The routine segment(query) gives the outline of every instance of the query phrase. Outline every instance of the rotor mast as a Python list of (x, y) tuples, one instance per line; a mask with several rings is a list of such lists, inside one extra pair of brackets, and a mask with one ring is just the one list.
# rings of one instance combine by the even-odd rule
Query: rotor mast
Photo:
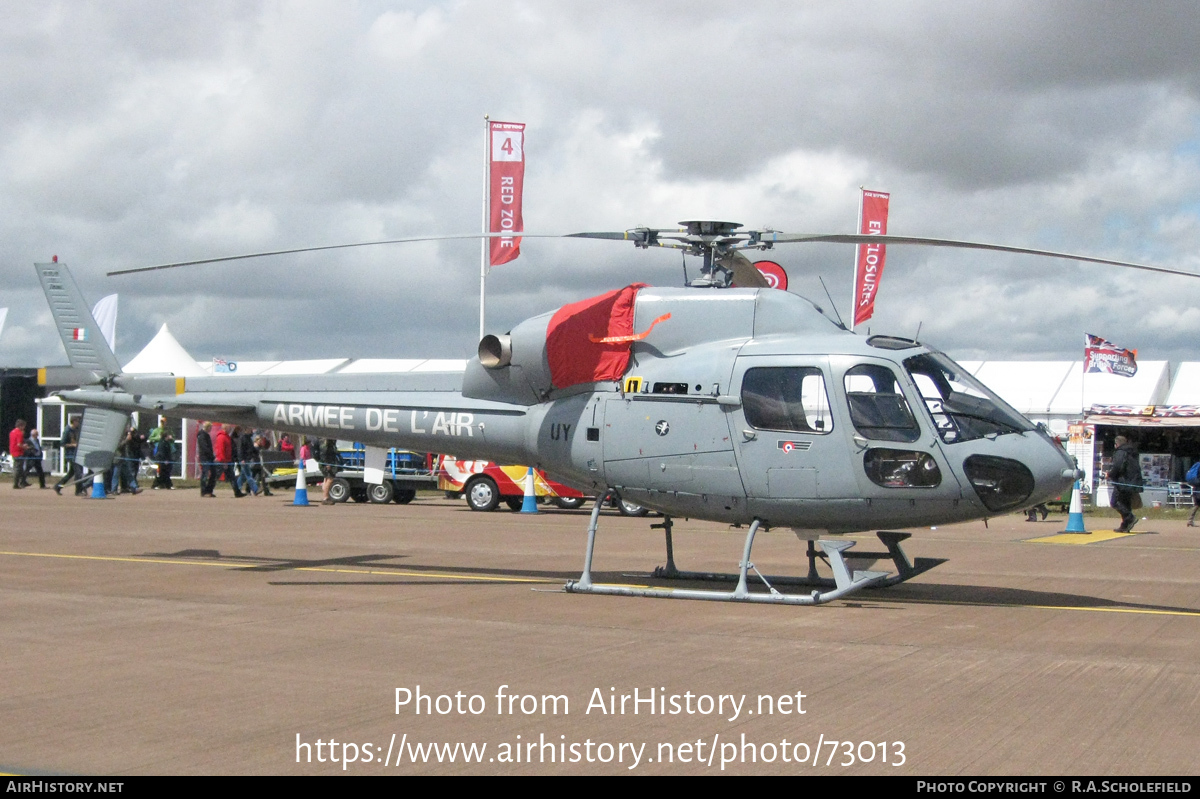
[(706, 220), (680, 221), (687, 233), (681, 238), (687, 254), (701, 256), (703, 260), (700, 276), (687, 283), (691, 287), (726, 287), (733, 282), (733, 270), (719, 262), (729, 258), (738, 244), (743, 243), (745, 234), (735, 233), (737, 229), (742, 227), (742, 223)]

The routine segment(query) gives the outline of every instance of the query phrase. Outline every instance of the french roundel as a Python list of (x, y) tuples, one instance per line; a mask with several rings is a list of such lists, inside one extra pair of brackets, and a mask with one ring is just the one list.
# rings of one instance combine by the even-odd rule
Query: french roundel
[(781, 265), (773, 261), (767, 260), (754, 262), (754, 266), (761, 272), (771, 288), (787, 291), (788, 286), (788, 280), (787, 273)]

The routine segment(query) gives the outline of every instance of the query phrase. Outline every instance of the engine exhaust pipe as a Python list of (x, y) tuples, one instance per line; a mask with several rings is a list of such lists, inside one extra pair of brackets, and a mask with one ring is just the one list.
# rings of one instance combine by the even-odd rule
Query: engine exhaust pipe
[(478, 355), (481, 365), (488, 369), (497, 369), (509, 366), (512, 359), (512, 344), (510, 335), (498, 335), (488, 334), (480, 342), (478, 348)]

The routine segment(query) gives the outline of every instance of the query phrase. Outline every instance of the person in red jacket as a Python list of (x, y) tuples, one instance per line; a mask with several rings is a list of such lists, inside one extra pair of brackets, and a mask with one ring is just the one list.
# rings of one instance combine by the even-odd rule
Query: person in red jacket
[(238, 487), (233, 467), (233, 441), (223, 425), (216, 425), (213, 437), (213, 445), (218, 479), (223, 475), (233, 489), (236, 497), (240, 498), (246, 495)]
[(18, 419), (9, 435), (9, 453), (12, 460), (14, 479), (14, 489), (27, 487), (25, 451), (26, 453), (25, 438), (26, 421), (22, 419)]

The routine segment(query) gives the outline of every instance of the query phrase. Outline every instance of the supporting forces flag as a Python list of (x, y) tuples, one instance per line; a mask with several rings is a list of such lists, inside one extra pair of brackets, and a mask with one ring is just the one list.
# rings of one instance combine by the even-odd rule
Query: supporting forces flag
[[(856, 258), (854, 284), (854, 304), (852, 328), (866, 322), (873, 316), (875, 300), (885, 261), (885, 246), (881, 244), (859, 244), (856, 248)], [(890, 194), (862, 189), (859, 234), (886, 235)]]
[(1136, 359), (1137, 351), (1122, 348), (1100, 337), (1085, 333), (1085, 350), (1084, 373), (1108, 373), (1128, 377), (1135, 376), (1137, 369)]
[[(496, 233), (523, 232), (522, 197), (524, 169), (524, 124), (492, 121), (489, 125), (489, 232)], [(510, 262), (518, 257), (521, 237), (491, 238), (490, 243), (490, 265), (494, 266)]]

